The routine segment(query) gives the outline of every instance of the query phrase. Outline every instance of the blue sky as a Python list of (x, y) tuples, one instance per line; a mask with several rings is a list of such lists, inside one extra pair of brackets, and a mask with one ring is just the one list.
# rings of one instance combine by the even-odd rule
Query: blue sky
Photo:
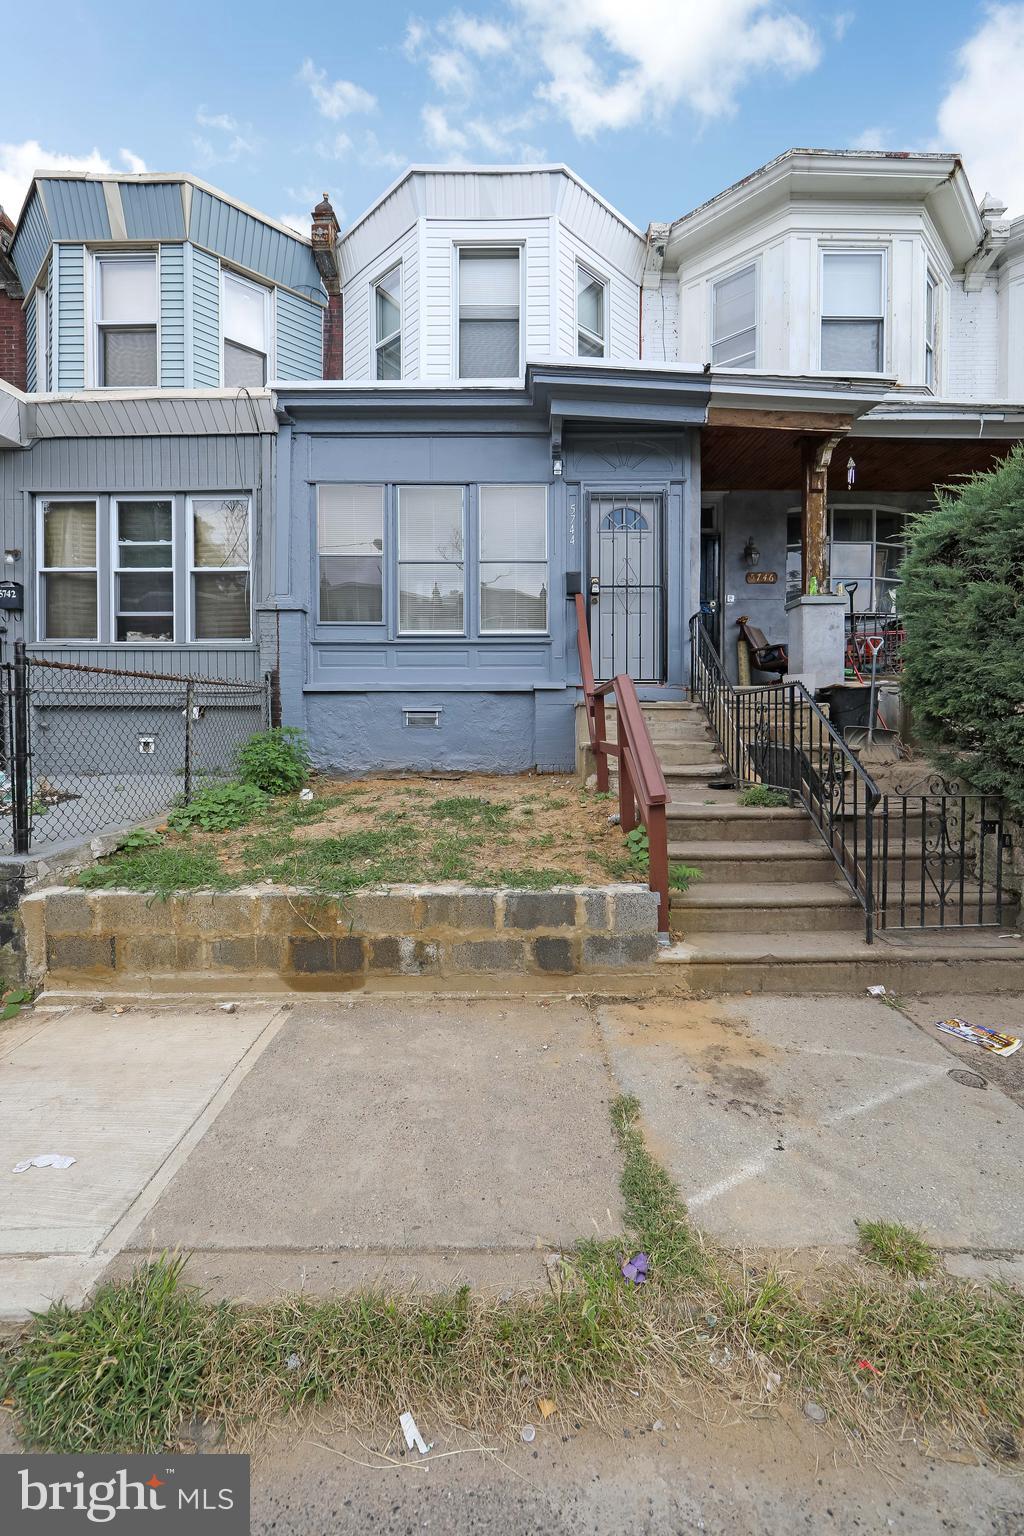
[(345, 224), (359, 214), (408, 163), (566, 161), (637, 224), (678, 216), (789, 146), (956, 149), (963, 152), (976, 194), (1000, 192), (1015, 214), (1024, 212), (1024, 0), (539, 0), (350, 4), (292, 8), (257, 0), (241, 5), (177, 0), (174, 7), (50, 2), (42, 29), (33, 9), (21, 6), (5, 18), (5, 44), (19, 67), (5, 71), (0, 114), (0, 202), (16, 217), (32, 169), (68, 167), (192, 171), (269, 214), (308, 226), (308, 211), (326, 188)]

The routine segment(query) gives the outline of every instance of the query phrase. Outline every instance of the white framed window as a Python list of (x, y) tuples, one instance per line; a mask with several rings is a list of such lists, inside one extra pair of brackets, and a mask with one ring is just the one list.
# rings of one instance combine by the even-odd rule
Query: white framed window
[(712, 284), (711, 357), (713, 365), (735, 368), (755, 367), (757, 354), (758, 305), (757, 298), (757, 263), (752, 263)]
[(130, 256), (112, 255), (95, 257), (95, 337), (96, 380), (99, 387), (140, 388), (157, 384), (157, 263), (155, 255)]
[(399, 633), (461, 634), (465, 632), (465, 508), (463, 486), (414, 486), (401, 486), (398, 491), (398, 569)]
[(538, 633), (548, 631), (548, 538), (547, 487), (543, 485), (481, 485), (479, 492), (479, 559), (480, 633)]
[[(900, 569), (907, 552), (907, 531), (910, 515), (905, 509), (888, 505), (840, 504), (828, 507), (830, 583), (834, 593), (840, 586), (855, 612), (886, 616), (899, 610)], [(800, 591), (802, 538), (800, 513), (794, 510), (787, 517), (787, 597)]]
[(375, 624), (383, 623), (384, 487), (379, 485), (342, 485), (320, 484), (317, 488), (318, 564), (319, 584), (319, 619), (320, 623)]
[(38, 501), (37, 544), (39, 552), (39, 639), (43, 641), (95, 642), (99, 639), (97, 505), (96, 499), (42, 500)]
[(885, 256), (882, 250), (835, 250), (822, 253), (821, 370), (851, 373), (881, 373), (884, 368), (885, 346)]
[(518, 247), (500, 248), (458, 247), (458, 372), (460, 378), (514, 378), (520, 374), (520, 251)]
[(607, 283), (581, 264), (576, 265), (576, 297), (577, 355), (581, 357), (602, 357), (606, 355), (607, 341)]
[(248, 496), (189, 496), (187, 506), (187, 527), (189, 578), (190, 639), (202, 642), (248, 642), (251, 638), (251, 506)]
[(222, 376), (224, 387), (263, 387), (269, 377), (270, 290), (223, 268), (222, 273), (222, 318), (223, 352)]
[(47, 391), (49, 387), (50, 335), (47, 294), (44, 288), (38, 288), (34, 295), (35, 325), (35, 391), (42, 393)]
[(139, 644), (172, 643), (175, 638), (175, 564), (173, 499), (169, 498), (113, 498), (111, 505), (113, 595), (112, 606), (114, 642)]
[(926, 273), (925, 336), (925, 382), (933, 391), (937, 386), (937, 358), (939, 287), (938, 281), (930, 269)]
[(374, 373), (377, 380), (400, 380), (402, 376), (402, 267), (400, 262), (374, 284), (374, 344), (375, 364)]

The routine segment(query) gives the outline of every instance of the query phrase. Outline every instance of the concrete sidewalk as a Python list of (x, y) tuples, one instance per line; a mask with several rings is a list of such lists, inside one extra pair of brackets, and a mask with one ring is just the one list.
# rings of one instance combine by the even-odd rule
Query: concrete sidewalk
[[(189, 1250), (189, 1274), (212, 1294), (262, 1299), (298, 1287), (320, 1292), (363, 1283), (434, 1286), (464, 1281), (493, 1290), (545, 1285), (545, 1254), (580, 1237), (620, 1232), (619, 1164), (607, 1107), (621, 1091), (638, 1095), (651, 1148), (677, 1179), (697, 1225), (731, 1244), (775, 1249), (852, 1247), (857, 1217), (884, 1217), (918, 1225), (961, 1266), (977, 1253), (1012, 1278), (1024, 1248), (1024, 1178), (1018, 1158), (1024, 1111), (1001, 1087), (1019, 1088), (1017, 1064), (949, 1044), (932, 1026), (949, 1013), (1022, 1031), (1021, 1013), (1004, 999), (926, 999), (907, 1005), (913, 1017), (869, 998), (742, 998), (583, 1005), (564, 998), (514, 1000), (359, 996), (220, 1010), (30, 1013), (0, 1032), (0, 1316), (18, 1316), (55, 1295), (78, 1301), (105, 1267), (122, 1274), (151, 1251)], [(75, 1155), (72, 1169), (9, 1172), (19, 1158), (50, 1151)]]

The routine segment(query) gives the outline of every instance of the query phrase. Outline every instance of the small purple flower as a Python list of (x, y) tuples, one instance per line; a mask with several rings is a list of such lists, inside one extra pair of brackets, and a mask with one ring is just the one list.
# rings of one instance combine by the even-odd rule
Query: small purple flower
[(638, 1253), (630, 1260), (623, 1262), (621, 1266), (621, 1272), (624, 1278), (635, 1286), (639, 1286), (647, 1282), (648, 1277), (649, 1257), (644, 1253)]

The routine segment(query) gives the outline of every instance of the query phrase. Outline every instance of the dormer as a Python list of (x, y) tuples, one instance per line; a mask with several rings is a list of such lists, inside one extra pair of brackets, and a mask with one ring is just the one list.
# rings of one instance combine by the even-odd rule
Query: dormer
[(636, 361), (639, 341), (639, 296), (645, 245), (641, 232), (563, 165), (530, 167), (412, 167), (340, 238), (338, 248), (344, 306), (344, 379), (399, 383), (403, 381), (508, 382), (522, 379), (527, 361), (576, 359)]
[(38, 392), (90, 389), (261, 387), (275, 379), (314, 379), (322, 376), (324, 316), (327, 298), (309, 240), (190, 176), (62, 174), (36, 174), (12, 240), (11, 255), (25, 294), (28, 390)]

